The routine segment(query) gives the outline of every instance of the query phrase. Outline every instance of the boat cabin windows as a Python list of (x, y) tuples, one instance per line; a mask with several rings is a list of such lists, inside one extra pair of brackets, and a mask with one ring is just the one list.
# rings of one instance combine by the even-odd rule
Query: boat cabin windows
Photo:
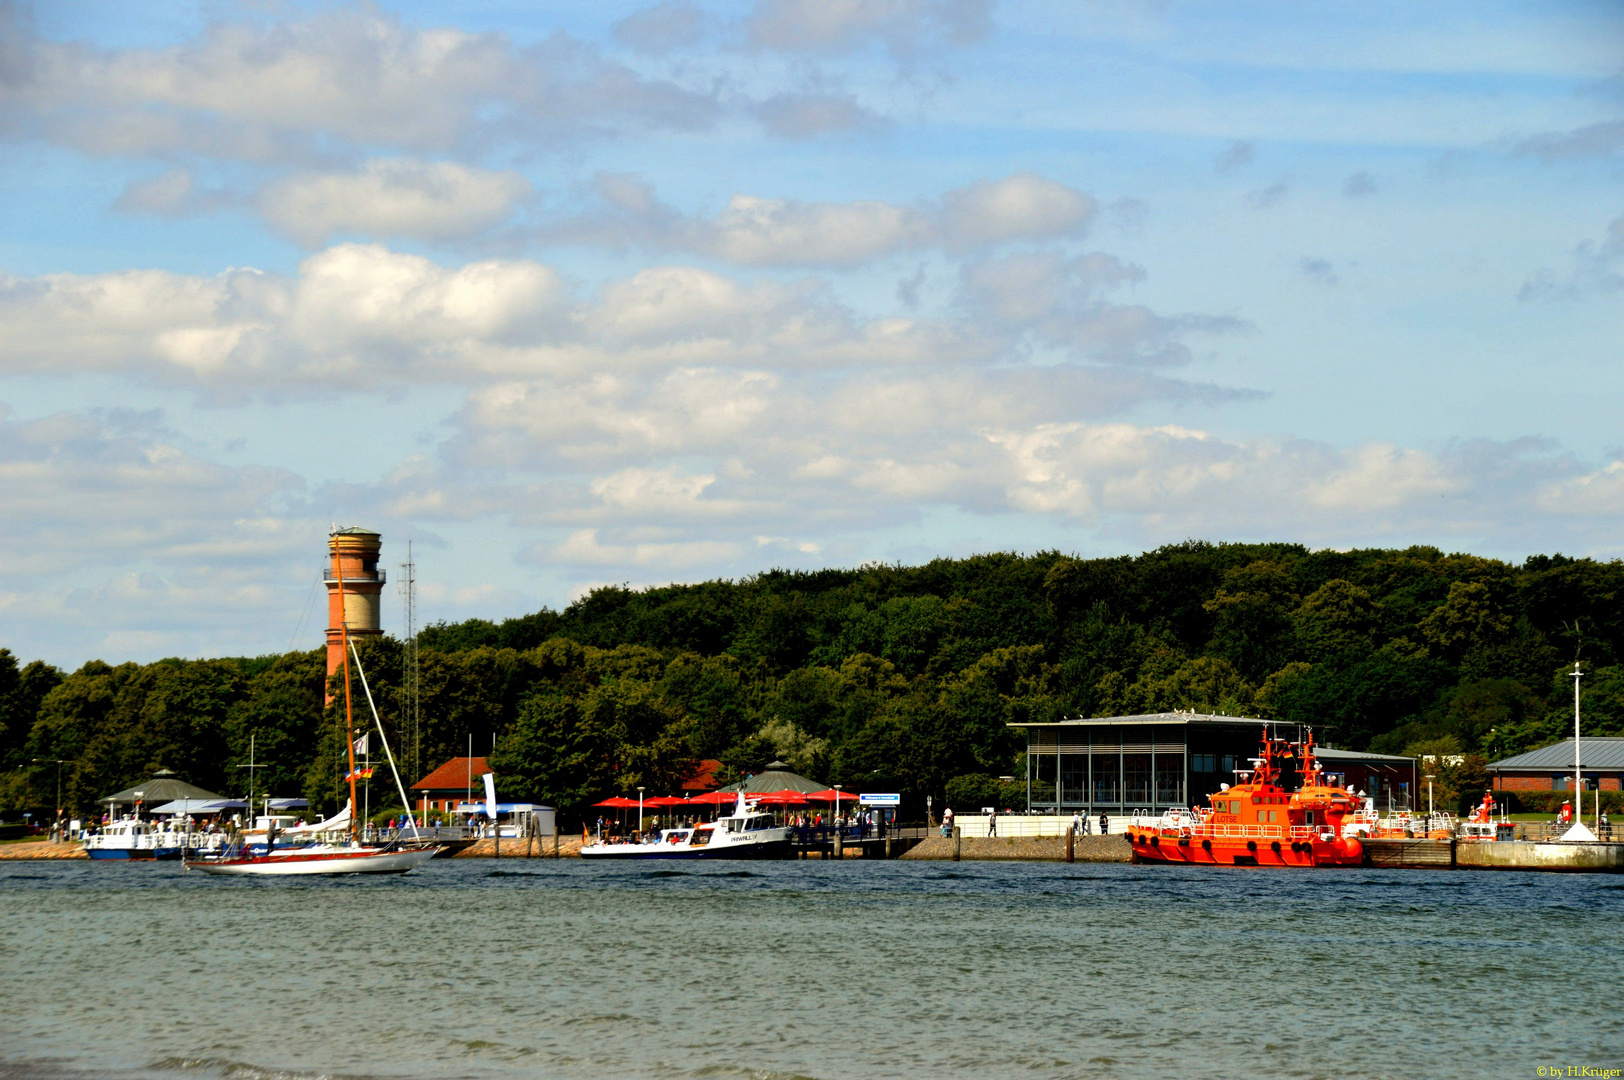
[(703, 827), (694, 832), (691, 842), (691, 846), (705, 846), (710, 842), (712, 835), (712, 829), (708, 827)]

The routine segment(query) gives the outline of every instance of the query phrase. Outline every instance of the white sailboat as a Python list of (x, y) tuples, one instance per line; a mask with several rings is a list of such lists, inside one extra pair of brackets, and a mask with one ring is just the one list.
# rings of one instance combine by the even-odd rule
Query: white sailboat
[[(402, 846), (394, 843), (378, 846), (362, 845), (353, 811), (356, 804), (356, 768), (350, 664), (352, 659), (366, 691), (375, 726), (383, 744), (403, 805), (410, 806), (355, 648), (348, 637), (348, 617), (340, 618), (344, 663), (345, 714), (349, 764), (350, 799), (340, 814), (311, 828), (310, 832), (348, 831), (349, 841), (341, 844), (326, 843), (277, 849), (272, 835), (267, 852), (256, 856), (245, 847), (184, 863), (186, 867), (218, 876), (294, 876), (375, 873), (402, 873), (422, 865), (438, 853), (437, 845)], [(342, 562), (336, 559), (339, 611), (346, 611)], [(415, 817), (407, 815), (416, 836)]]

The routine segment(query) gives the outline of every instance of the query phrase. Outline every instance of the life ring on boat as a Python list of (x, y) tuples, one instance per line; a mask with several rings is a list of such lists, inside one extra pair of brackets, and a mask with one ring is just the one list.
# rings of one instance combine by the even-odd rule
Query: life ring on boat
[(1282, 847), (1281, 843), (1277, 840), (1270, 843), (1271, 851), (1277, 855), (1281, 853)]
[(1257, 844), (1255, 840), (1247, 840), (1247, 850), (1254, 853), (1257, 849)]

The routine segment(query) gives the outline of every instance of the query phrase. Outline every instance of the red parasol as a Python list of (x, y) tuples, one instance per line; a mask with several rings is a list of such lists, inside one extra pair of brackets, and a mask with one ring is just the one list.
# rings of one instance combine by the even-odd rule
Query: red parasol
[(798, 806), (805, 805), (808, 801), (807, 796), (803, 793), (791, 790), (776, 791), (758, 796), (755, 801), (762, 805), (775, 806)]
[(646, 799), (643, 805), (653, 807), (671, 807), (684, 805), (688, 800), (672, 796), (654, 796)]
[(738, 793), (714, 791), (685, 800), (685, 804), (723, 805), (736, 803)]
[(610, 808), (633, 808), (639, 805), (636, 800), (619, 797), (612, 797), (591, 805), (595, 807)]
[(806, 797), (809, 801), (825, 802), (833, 802), (837, 800), (841, 802), (858, 802), (860, 797), (857, 792), (837, 791), (833, 789), (826, 789), (818, 792), (809, 793)]

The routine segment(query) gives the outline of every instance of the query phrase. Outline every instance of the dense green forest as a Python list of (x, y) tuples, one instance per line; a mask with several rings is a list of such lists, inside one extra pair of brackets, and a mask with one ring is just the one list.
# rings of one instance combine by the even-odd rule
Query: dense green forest
[[(734, 775), (757, 770), (776, 757), (825, 782), (971, 801), (1000, 775), (1022, 775), (1021, 740), (1008, 721), (1190, 709), (1312, 723), (1323, 742), (1350, 749), (1467, 755), (1468, 766), (1558, 740), (1570, 728), (1573, 659), (1583, 659), (1587, 733), (1624, 735), (1624, 563), (1537, 555), (1518, 565), (1433, 549), (1314, 551), (1292, 544), (1213, 544), (1191, 541), (1134, 557), (1083, 560), (1050, 552), (811, 572), (772, 571), (748, 579), (646, 589), (600, 588), (560, 612), (430, 626), (420, 635), (421, 729), (400, 724), (404, 648), (390, 637), (371, 641), (361, 652), (387, 726), (409, 765), (425, 770), (454, 755), (491, 750), (504, 797), (541, 798), (571, 817), (605, 794), (670, 790), (696, 758), (719, 758)], [(211, 790), (243, 792), (251, 737), (262, 788), (336, 805), (341, 715), (324, 707), (322, 650), (254, 658), (87, 664), (71, 674), (0, 651), (0, 814), (51, 807), (59, 758), (66, 805), (79, 810), (164, 766)]]

